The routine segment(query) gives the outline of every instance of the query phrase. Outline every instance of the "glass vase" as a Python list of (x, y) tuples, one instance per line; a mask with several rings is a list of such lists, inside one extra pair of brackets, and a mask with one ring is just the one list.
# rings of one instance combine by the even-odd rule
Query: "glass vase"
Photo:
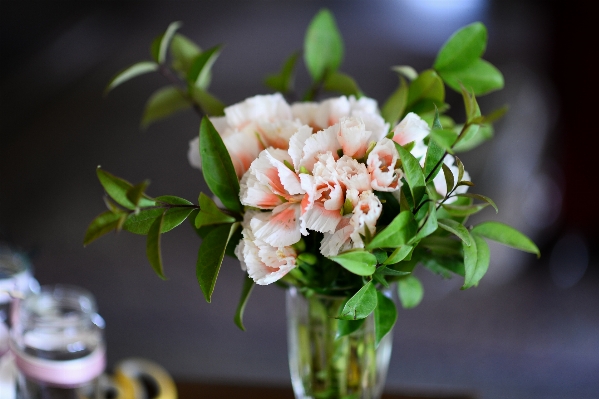
[(294, 287), (290, 287), (286, 292), (288, 327), (288, 348), (291, 378), (296, 399), (377, 399), (381, 397), (385, 382), (392, 346), (392, 332), (386, 335), (376, 348), (375, 341), (374, 319), (372, 313), (357, 330), (348, 335), (336, 338), (338, 321), (336, 317), (347, 298), (314, 294), (307, 297)]

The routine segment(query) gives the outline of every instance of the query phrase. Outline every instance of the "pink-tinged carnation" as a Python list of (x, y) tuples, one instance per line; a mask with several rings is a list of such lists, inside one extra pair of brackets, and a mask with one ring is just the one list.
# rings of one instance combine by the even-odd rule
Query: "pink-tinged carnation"
[(274, 122), (259, 122), (257, 126), (257, 134), (259, 134), (261, 143), (266, 147), (270, 147), (287, 150), (289, 147), (289, 139), (303, 126), (298, 120), (278, 120)]
[(339, 181), (345, 186), (346, 190), (355, 190), (358, 194), (364, 191), (371, 189), (371, 178), (366, 166), (354, 159), (345, 155), (344, 155), (336, 162), (335, 167)]
[(356, 99), (352, 96), (349, 97), (351, 112), (351, 116), (361, 118), (364, 123), (367, 130), (372, 132), (371, 140), (378, 141), (387, 135), (389, 131), (389, 125), (380, 115), (376, 100), (362, 96), (360, 99)]
[[(318, 160), (319, 155), (330, 152), (336, 161), (339, 157), (338, 152), (342, 149), (337, 137), (337, 133), (339, 130), (339, 125), (335, 125), (308, 136), (303, 132), (299, 132), (291, 138), (289, 152), (294, 159), (294, 166), (297, 172), (302, 166), (306, 169), (311, 172), (315, 164)], [(298, 157), (299, 153), (299, 161), (296, 165), (295, 161)], [(302, 143), (300, 139), (306, 137), (305, 141)]]
[(296, 172), (300, 170), (300, 166), (302, 158), (304, 154), (303, 152), (304, 146), (306, 142), (313, 134), (312, 128), (304, 124), (289, 140), (289, 146), (288, 153), (292, 160), (292, 163), (296, 171)]
[(330, 152), (318, 155), (318, 162), (314, 165), (312, 175), (306, 174), (300, 174), (302, 188), (306, 193), (302, 202), (301, 223), (301, 228), (302, 234), (307, 235), (307, 229), (323, 232), (333, 232), (338, 223), (341, 218), (341, 209), (345, 201), (344, 192), (344, 187), (340, 181), (336, 169), (336, 163), (334, 158)]
[(351, 235), (354, 229), (354, 228), (350, 223), (351, 215), (346, 215), (340, 220), (333, 233), (325, 233), (320, 246), (320, 251), (322, 255), (328, 257), (335, 256), (342, 252), (346, 251), (352, 248)]
[(301, 239), (300, 228), (300, 204), (305, 193), (301, 186), (299, 178), (296, 173), (291, 170), (285, 165), (285, 160), (288, 164), (291, 159), (286, 151), (270, 148), (261, 152), (259, 156), (252, 164), (240, 183), (240, 198), (243, 205), (264, 209), (272, 209), (272, 212), (255, 214), (250, 223), (250, 226), (255, 237), (274, 247), (280, 247), (292, 245)]
[(250, 226), (255, 237), (274, 247), (279, 247), (290, 246), (298, 242), (301, 238), (300, 227), (300, 204), (287, 202), (278, 206), (271, 212), (267, 212), (259, 213), (251, 219)]
[[(436, 190), (440, 195), (444, 197), (447, 193), (447, 187), (444, 174), (441, 170), (433, 180), (434, 185)], [(449, 167), (454, 177), (454, 182), (457, 183), (459, 171), (458, 167), (454, 165), (454, 159), (452, 155), (447, 155), (444, 159), (444, 164)], [(455, 188), (454, 194), (462, 194), (467, 192), (469, 187), (464, 185)], [(466, 170), (463, 175), (462, 180), (470, 181), (470, 176)], [(458, 199), (455, 197), (451, 197), (444, 203), (449, 204), (454, 202)]]
[[(214, 117), (210, 119), (216, 129), (221, 136), (233, 162), (237, 176), (241, 178), (251, 163), (265, 147), (288, 149), (289, 139), (302, 125), (292, 117), (290, 107), (279, 93), (270, 95), (260, 95), (249, 98), (242, 102), (225, 108), (225, 117)], [(201, 164), (199, 152), (199, 138), (194, 138), (190, 143), (188, 155), (189, 160), (193, 167), (201, 168)]]
[(372, 236), (376, 231), (376, 223), (382, 211), (382, 205), (380, 201), (372, 191), (366, 191), (360, 194), (358, 202), (354, 206), (353, 213), (350, 220), (350, 224), (353, 228), (353, 231), (350, 236), (353, 242), (353, 248), (363, 248), (364, 244), (361, 236), (366, 236), (366, 226)]
[(370, 172), (372, 189), (379, 191), (387, 191), (389, 192), (398, 190), (401, 185), (401, 181), (402, 173), (400, 169), (394, 169), (399, 157), (394, 142), (384, 137), (381, 141), (379, 141), (370, 153), (367, 159), (368, 172)]
[(423, 144), (423, 139), (430, 133), (430, 129), (427, 123), (418, 116), (417, 114), (410, 112), (404, 118), (393, 130), (394, 135), (392, 140), (403, 146), (412, 142), (414, 142), (414, 148), (410, 151), (417, 159), (425, 155), (427, 147)]
[(280, 279), (292, 269), (296, 266), (296, 261), (297, 253), (291, 246), (281, 247), (274, 247), (255, 237), (249, 225), (251, 220), (260, 212), (252, 211), (247, 211), (244, 218), (243, 229), (242, 233), (243, 237), (234, 251), (240, 261), (242, 269), (247, 271), (249, 276), (258, 284), (263, 285), (270, 284)]
[(244, 130), (249, 126), (256, 123), (265, 122), (273, 122), (277, 120), (293, 120), (290, 107), (280, 93), (276, 93), (269, 95), (258, 95), (247, 99), (242, 102), (235, 104), (225, 108), (225, 116), (228, 126), (233, 129), (240, 131)]
[(375, 99), (363, 97), (357, 99), (353, 96), (348, 97), (342, 96), (340, 97), (328, 99), (320, 103), (312, 103), (304, 102), (291, 104), (291, 108), (293, 116), (301, 121), (301, 123), (311, 126), (316, 131), (323, 130), (339, 122), (344, 117), (358, 117), (362, 119), (366, 126), (366, 130), (372, 132), (372, 137), (376, 141), (388, 134), (389, 126), (380, 115)]
[(343, 117), (335, 126), (339, 126), (337, 132), (337, 139), (342, 148), (344, 155), (358, 159), (364, 157), (368, 148), (369, 142), (373, 133), (366, 130), (364, 123), (361, 119), (356, 117), (350, 118)]
[(270, 148), (261, 152), (259, 156), (252, 163), (248, 171), (243, 177), (240, 183), (240, 199), (243, 205), (250, 206), (262, 209), (273, 209), (277, 206), (287, 202), (300, 203), (303, 192), (298, 175), (292, 171), (285, 165), (285, 161), (290, 162), (291, 159), (285, 150)]

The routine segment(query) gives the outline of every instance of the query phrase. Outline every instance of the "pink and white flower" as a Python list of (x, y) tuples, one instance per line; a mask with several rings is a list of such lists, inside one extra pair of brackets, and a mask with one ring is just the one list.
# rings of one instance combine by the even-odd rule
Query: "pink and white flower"
[(350, 225), (353, 226), (353, 230), (350, 236), (353, 242), (353, 248), (362, 248), (365, 246), (361, 237), (366, 235), (366, 229), (368, 229), (371, 235), (374, 236), (376, 229), (376, 223), (382, 212), (382, 204), (376, 195), (371, 191), (366, 191), (360, 194), (358, 201), (354, 206), (353, 214), (350, 220)]
[(301, 186), (298, 175), (289, 169), (286, 165), (291, 159), (286, 151), (270, 148), (261, 152), (259, 156), (252, 164), (240, 183), (240, 199), (243, 205), (264, 209), (272, 210), (272, 212), (255, 214), (250, 223), (251, 228), (255, 237), (274, 247), (290, 246), (301, 239), (300, 226), (300, 204), (305, 193)]
[(304, 173), (300, 174), (302, 188), (306, 193), (302, 202), (301, 228), (302, 234), (307, 235), (308, 233), (307, 229), (322, 232), (333, 232), (338, 223), (341, 218), (340, 210), (343, 206), (345, 199), (344, 193), (345, 188), (340, 181), (335, 167), (336, 162), (331, 152), (318, 155), (318, 160), (315, 164), (312, 171), (312, 175)]
[(372, 189), (379, 191), (395, 191), (399, 189), (401, 185), (401, 178), (403, 174), (400, 169), (396, 169), (396, 165), (399, 158), (394, 142), (384, 137), (382, 140), (378, 142), (368, 156), (367, 161), (368, 172), (370, 172)]
[(423, 141), (424, 138), (430, 133), (430, 129), (427, 123), (416, 114), (411, 112), (410, 111), (393, 130), (394, 134), (392, 140), (403, 146), (412, 142), (414, 142), (414, 148), (410, 151), (417, 159), (425, 155), (427, 148)]
[(335, 229), (333, 233), (325, 233), (320, 248), (321, 254), (328, 257), (337, 255), (341, 252), (354, 248), (364, 248), (364, 243), (361, 237), (366, 235), (366, 228), (373, 236), (376, 231), (376, 223), (382, 211), (382, 205), (380, 201), (373, 191), (365, 191), (359, 194), (354, 190), (348, 190), (348, 196), (354, 208), (352, 213), (342, 217)]
[[(260, 95), (249, 98), (242, 102), (225, 108), (225, 116), (209, 118), (219, 133), (230, 155), (238, 178), (241, 178), (248, 169), (251, 163), (263, 149), (270, 147), (287, 149), (290, 137), (301, 127), (301, 123), (292, 116), (291, 109), (280, 93), (269, 95)], [(190, 141), (188, 156), (190, 164), (195, 167), (201, 168), (201, 162), (199, 152), (199, 137)]]
[(294, 117), (298, 118), (301, 123), (311, 126), (316, 131), (322, 130), (338, 123), (344, 117), (360, 117), (366, 126), (366, 130), (372, 132), (375, 141), (385, 136), (388, 132), (389, 126), (379, 114), (378, 108), (376, 100), (370, 98), (364, 97), (357, 99), (353, 96), (348, 97), (343, 96), (335, 98), (328, 99), (320, 103), (308, 102), (295, 103), (291, 105), (291, 110)]
[(297, 254), (294, 248), (289, 246), (278, 247), (274, 247), (255, 237), (249, 223), (261, 212), (248, 210), (244, 217), (242, 234), (243, 236), (235, 250), (236, 255), (240, 261), (242, 269), (247, 271), (249, 276), (258, 284), (263, 285), (270, 284), (280, 279), (296, 266), (296, 262)]

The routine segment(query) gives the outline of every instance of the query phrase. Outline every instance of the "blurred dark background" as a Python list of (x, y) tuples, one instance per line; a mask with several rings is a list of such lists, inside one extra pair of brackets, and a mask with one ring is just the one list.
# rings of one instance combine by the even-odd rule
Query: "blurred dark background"
[[(41, 284), (68, 283), (86, 287), (94, 293), (106, 323), (109, 366), (128, 356), (144, 356), (165, 366), (177, 379), (243, 384), (288, 385), (284, 293), (274, 286), (255, 289), (245, 314), (247, 332), (240, 332), (232, 322), (243, 276), (237, 261), (225, 260), (211, 304), (206, 304), (195, 279), (195, 260), (199, 240), (187, 225), (163, 237), (166, 283), (157, 278), (145, 260), (145, 238), (127, 233), (108, 236), (83, 249), (82, 240), (87, 224), (104, 209), (102, 190), (94, 174), (97, 165), (134, 183), (150, 177), (149, 195), (173, 194), (192, 200), (207, 189), (200, 172), (187, 165), (187, 142), (197, 134), (199, 118), (190, 111), (140, 131), (139, 123), (146, 98), (167, 82), (152, 74), (132, 80), (103, 98), (104, 86), (117, 71), (149, 56), (149, 43), (175, 19), (185, 23), (181, 31), (205, 49), (220, 43), (227, 44), (214, 69), (212, 91), (228, 105), (268, 90), (261, 83), (266, 73), (276, 72), (287, 55), (301, 47), (306, 26), (321, 6), (332, 9), (347, 46), (341, 70), (354, 76), (366, 94), (382, 103), (398, 84), (391, 65), (411, 65), (420, 71), (431, 66), (438, 49), (454, 30), (471, 22), (482, 20), (490, 30), (486, 57), (505, 73), (506, 89), (479, 99), (484, 113), (508, 102), (511, 112), (496, 125), (496, 138), (462, 157), (479, 191), (495, 199), (501, 213), (483, 212), (480, 218), (507, 221), (533, 237), (542, 250), (542, 259), (493, 245), (491, 269), (478, 288), (460, 292), (461, 281), (418, 272), (426, 290), (424, 302), (415, 310), (400, 311), (387, 387), (391, 390), (439, 390), (476, 393), (482, 398), (597, 398), (599, 389), (599, 302), (597, 178), (594, 172), (599, 144), (594, 103), (598, 87), (593, 53), (597, 46), (593, 15), (577, 3), (485, 0), (307, 1), (0, 1), (0, 240), (28, 253)], [(298, 87), (306, 87), (307, 77), (302, 65), (298, 73)], [(456, 119), (461, 117), (459, 96), (452, 95)]]

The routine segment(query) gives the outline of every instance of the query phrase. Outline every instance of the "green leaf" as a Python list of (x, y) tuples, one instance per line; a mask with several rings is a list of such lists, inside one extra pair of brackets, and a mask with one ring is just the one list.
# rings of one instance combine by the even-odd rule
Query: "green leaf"
[(498, 212), (498, 208), (492, 199), (486, 196), (478, 194), (470, 193), (463, 193), (459, 194), (456, 194), (457, 197), (465, 197), (482, 200), (482, 201), (486, 202), (493, 207), (496, 211), (497, 214)]
[(449, 153), (453, 153), (452, 147), (456, 140), (458, 135), (455, 131), (447, 129), (446, 130), (438, 129), (431, 129), (429, 137), (442, 148)]
[(113, 89), (123, 83), (135, 77), (148, 73), (153, 72), (158, 70), (158, 64), (152, 61), (143, 61), (135, 64), (127, 68), (120, 72), (114, 77), (110, 81), (104, 92), (106, 94)]
[(458, 182), (461, 182), (465, 171), (464, 166), (460, 159), (456, 156), (455, 157), (456, 166), (458, 167)]
[(416, 234), (417, 225), (412, 214), (408, 209), (399, 213), (387, 227), (377, 233), (371, 241), (366, 246), (367, 249), (383, 248), (396, 248), (407, 243), (414, 234)]
[(406, 309), (412, 308), (418, 305), (421, 301), (423, 297), (424, 291), (422, 285), (418, 279), (415, 276), (411, 275), (401, 278), (398, 282), (398, 293), (401, 304)]
[[(420, 261), (428, 270), (445, 278), (452, 278), (456, 274), (463, 277), (465, 275), (463, 257), (461, 250), (459, 258), (455, 257), (440, 257), (426, 256), (420, 259)], [(455, 241), (459, 244), (463, 243), (460, 241)]]
[[(169, 206), (160, 205), (161, 202), (167, 204), (176, 205), (192, 205), (192, 203), (179, 197), (169, 196), (156, 197), (157, 204), (160, 208), (141, 209), (137, 214), (130, 214), (123, 226), (123, 229), (135, 234), (145, 235), (149, 233), (150, 228), (152, 224), (164, 211)], [(180, 225), (190, 214), (195, 209), (189, 206), (183, 207), (174, 207), (167, 209), (164, 215), (164, 219), (162, 224), (161, 233), (165, 233)]]
[(473, 245), (476, 249), (476, 262), (473, 267), (472, 259), (469, 259), (466, 263), (466, 256), (470, 256), (470, 254), (467, 255), (465, 248), (464, 251), (465, 279), (464, 284), (461, 289), (467, 289), (473, 286), (476, 286), (480, 280), (486, 273), (488, 269), (490, 261), (490, 253), (488, 245), (482, 237), (477, 234), (472, 234)]
[(382, 264), (388, 257), (387, 252), (384, 250), (380, 249), (376, 249), (372, 251), (372, 252), (375, 257), (377, 261), (377, 264)]
[(370, 276), (375, 272), (377, 261), (376, 257), (371, 252), (360, 250), (343, 253), (329, 258), (354, 274), (362, 276)]
[(354, 320), (363, 319), (370, 315), (373, 312), (377, 305), (377, 291), (371, 280), (363, 286), (356, 294), (349, 299), (343, 308), (338, 318), (342, 320)]
[(304, 43), (304, 59), (307, 69), (311, 76), (314, 82), (319, 82), (324, 78), (325, 74), (335, 72), (341, 64), (343, 57), (343, 41), (331, 11), (323, 8), (312, 20), (307, 30)]
[(397, 310), (393, 301), (379, 291), (377, 291), (377, 305), (374, 311), (375, 329), (375, 344), (378, 345), (385, 335), (391, 331), (397, 319)]
[(283, 93), (287, 93), (293, 90), (294, 84), (294, 71), (297, 61), (299, 57), (299, 52), (296, 51), (286, 60), (281, 69), (280, 73), (276, 74), (271, 74), (265, 79), (265, 83), (267, 86), (275, 91)]
[(386, 278), (383, 274), (379, 273), (378, 272), (380, 268), (377, 268), (377, 269), (373, 275), (372, 276), (372, 281), (376, 282), (375, 283), (380, 285), (386, 288), (389, 288), (390, 286)]
[[(105, 171), (98, 167), (96, 171), (99, 180), (107, 194), (116, 202), (127, 209), (133, 210), (137, 207), (127, 198), (127, 192), (133, 187), (132, 184), (125, 180), (117, 177)], [(138, 206), (143, 207), (147, 207), (154, 206), (155, 204), (154, 200), (144, 196), (139, 200)]]
[(200, 107), (205, 114), (212, 116), (223, 116), (224, 114), (225, 105), (217, 98), (205, 90), (195, 86), (190, 88), (191, 95), (194, 100)]
[(463, 99), (466, 114), (466, 118), (468, 123), (472, 123), (473, 120), (481, 116), (481, 112), (478, 103), (474, 94), (469, 91), (466, 87), (460, 83), (460, 89)]
[(375, 275), (386, 276), (404, 276), (410, 274), (410, 272), (403, 271), (399, 271), (386, 266), (381, 266), (379, 267), (378, 267), (375, 273)]
[(150, 228), (147, 236), (146, 247), (146, 255), (152, 267), (156, 273), (161, 279), (165, 280), (166, 278), (163, 272), (163, 267), (161, 254), (160, 241), (160, 236), (165, 212), (163, 211), (162, 215), (155, 219)]
[(419, 240), (431, 234), (437, 230), (438, 226), (435, 206), (435, 202), (429, 202), (429, 209), (425, 217), (424, 222), (417, 233), (409, 242), (411, 244), (415, 244)]
[(469, 130), (465, 136), (457, 142), (454, 147), (454, 151), (459, 152), (463, 152), (468, 151), (491, 139), (494, 134), (494, 130), (492, 125), (484, 125), (480, 126), (474, 125), (470, 126)]
[(166, 86), (156, 91), (148, 100), (146, 104), (141, 124), (144, 129), (148, 127), (152, 123), (156, 121), (170, 116), (176, 113), (187, 109), (191, 107), (190, 101), (176, 88), (172, 86)]
[(477, 269), (478, 254), (477, 247), (477, 243), (471, 235), (470, 238), (470, 245), (466, 245), (465, 242), (462, 242), (463, 251), (463, 255), (465, 274), (465, 280), (462, 289), (465, 289), (472, 286), (472, 281)]
[(402, 245), (398, 247), (394, 250), (394, 252), (382, 263), (385, 265), (394, 264), (399, 262), (405, 259), (407, 259), (413, 250), (413, 247), (409, 245)]
[(211, 78), (211, 69), (214, 63), (219, 56), (222, 48), (220, 45), (209, 49), (197, 56), (189, 70), (187, 77), (187, 80), (190, 85), (205, 90), (208, 88)]
[(240, 188), (238, 179), (229, 154), (224, 144), (220, 135), (207, 117), (203, 117), (200, 126), (200, 152), (202, 164), (202, 171), (206, 182), (211, 191), (220, 199), (227, 209), (236, 212), (241, 212), (242, 208), (239, 198), (239, 192)]
[(127, 198), (133, 204), (137, 207), (139, 203), (143, 197), (146, 189), (149, 184), (149, 180), (145, 180), (145, 181), (130, 188), (126, 193)]
[(409, 90), (406, 108), (408, 110), (422, 100), (431, 100), (437, 107), (441, 107), (444, 103), (445, 95), (445, 90), (443, 82), (435, 70), (425, 70), (411, 84)]
[(211, 302), (211, 298), (219, 271), (224, 257), (226, 248), (231, 235), (237, 227), (237, 223), (232, 224), (227, 224), (219, 225), (209, 232), (203, 240), (199, 249), (196, 267), (196, 274), (198, 282), (207, 302)]
[(540, 252), (537, 246), (526, 236), (512, 227), (499, 222), (490, 221), (479, 224), (472, 229), (472, 234), (477, 234), (489, 239), (500, 243), (526, 252), (533, 253), (540, 257)]
[(360, 319), (356, 320), (337, 320), (337, 328), (336, 339), (346, 336), (359, 329), (364, 323), (366, 319)]
[(99, 215), (91, 222), (86, 231), (83, 244), (85, 246), (89, 244), (97, 239), (113, 230), (117, 230), (121, 217), (127, 214), (121, 214), (110, 211), (105, 211)]
[(160, 64), (162, 64), (165, 62), (168, 49), (170, 43), (177, 30), (182, 26), (182, 22), (172, 22), (168, 27), (164, 34), (163, 34), (161, 38), (156, 61)]
[(459, 217), (474, 214), (480, 211), (489, 205), (489, 203), (483, 203), (485, 204), (462, 205), (444, 204), (442, 205), (443, 209), (447, 211), (450, 215)]
[(403, 77), (400, 77), (400, 82), (399, 86), (386, 101), (381, 110), (381, 114), (385, 121), (389, 123), (392, 127), (396, 125), (404, 113), (407, 103), (409, 87), (406, 81)]
[[(432, 256), (439, 257), (462, 257), (462, 241), (455, 240), (450, 236), (441, 236), (433, 235), (425, 238), (420, 241), (419, 246), (430, 251)], [(445, 219), (439, 219), (438, 221), (439, 227), (444, 228), (441, 224), (448, 225)], [(471, 238), (466, 234), (468, 241)]]
[(439, 219), (438, 222), (439, 227), (455, 235), (463, 241), (466, 246), (471, 246), (471, 237), (466, 227), (460, 223), (450, 219)]
[(382, 248), (396, 248), (405, 244), (416, 234), (417, 226), (413, 216), (409, 210), (406, 210), (399, 213), (388, 226), (383, 229), (382, 231), (378, 232), (366, 247), (367, 249)]
[(246, 275), (244, 279), (241, 295), (236, 312), (234, 319), (235, 324), (243, 331), (246, 331), (243, 323), (243, 316), (246, 304), (252, 291), (254, 286), (254, 281), (250, 277)]
[(194, 61), (201, 53), (201, 48), (191, 40), (185, 36), (177, 33), (173, 36), (170, 47), (170, 52), (172, 59), (172, 67), (183, 76), (187, 76), (188, 73)]
[(195, 221), (195, 227), (199, 229), (204, 226), (209, 225), (228, 223), (233, 223), (237, 220), (231, 216), (226, 214), (220, 210), (211, 198), (207, 196), (203, 193), (200, 193), (199, 199), (200, 211), (197, 215)]
[(454, 181), (454, 177), (453, 173), (446, 164), (442, 163), (442, 167), (446, 183), (446, 189), (448, 194), (453, 190), (455, 182)]
[[(435, 140), (429, 141), (426, 155), (424, 167), (424, 174), (426, 177), (426, 181), (427, 183), (431, 181), (435, 178), (439, 171), (443, 163), (441, 161), (445, 155), (445, 151)], [(435, 114), (432, 125), (433, 129), (442, 129), (438, 109), (435, 109)]]
[(391, 69), (399, 74), (403, 76), (411, 81), (415, 80), (418, 76), (418, 74), (416, 70), (412, 67), (407, 65), (401, 65), (397, 66), (393, 66)]
[(326, 75), (324, 83), (324, 90), (331, 91), (340, 93), (343, 95), (348, 96), (353, 95), (358, 98), (362, 96), (362, 93), (355, 80), (351, 76), (337, 71)]
[(417, 206), (420, 202), (425, 192), (425, 177), (422, 169), (418, 161), (411, 153), (401, 146), (394, 142), (402, 163), (404, 174), (414, 201), (414, 205)]
[(460, 83), (469, 88), (477, 95), (483, 95), (496, 90), (504, 88), (504, 79), (502, 73), (490, 63), (484, 60), (480, 59), (469, 65), (461, 69), (439, 71), (440, 76), (442, 77), (446, 84), (456, 91), (460, 92)]
[(503, 117), (508, 110), (508, 105), (505, 105), (493, 111), (490, 114), (486, 115), (482, 115), (473, 119), (470, 123), (483, 124), (490, 124)]
[(486, 48), (487, 40), (487, 31), (485, 26), (481, 22), (476, 22), (462, 28), (454, 33), (441, 48), (435, 60), (434, 67), (437, 71), (460, 69), (467, 67), (471, 64), (479, 59), (483, 55)]

